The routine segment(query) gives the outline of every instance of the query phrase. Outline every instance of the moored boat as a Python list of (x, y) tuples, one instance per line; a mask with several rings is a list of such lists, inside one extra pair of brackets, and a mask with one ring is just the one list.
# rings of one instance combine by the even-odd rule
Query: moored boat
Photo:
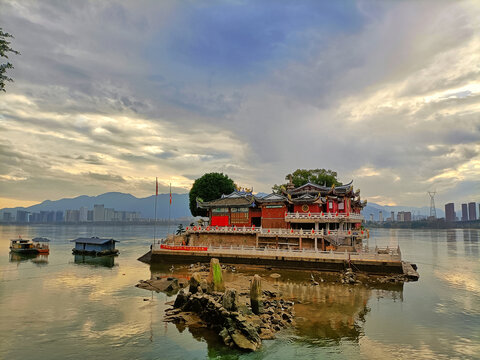
[(31, 240), (24, 239), (20, 238), (16, 239), (12, 239), (10, 242), (10, 251), (14, 253), (29, 254), (49, 254), (49, 244), (48, 246), (49, 239), (45, 238), (38, 237)]

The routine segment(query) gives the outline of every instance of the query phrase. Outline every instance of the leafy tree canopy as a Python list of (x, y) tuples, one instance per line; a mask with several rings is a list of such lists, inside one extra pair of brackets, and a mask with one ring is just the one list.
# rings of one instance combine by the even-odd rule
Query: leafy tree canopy
[[(330, 187), (333, 185), (338, 186), (343, 184), (337, 180), (337, 172), (331, 170), (321, 169), (296, 169), (293, 173), (286, 175), (285, 180), (289, 181), (291, 177), (294, 186), (297, 187), (301, 186), (309, 182), (315, 184), (322, 185)], [(272, 188), (273, 191), (277, 193), (281, 192), (281, 188), (286, 186), (288, 184), (283, 184), (279, 185), (275, 184)]]
[(207, 210), (197, 208), (196, 203), (197, 197), (203, 201), (211, 201), (220, 198), (222, 194), (228, 194), (232, 192), (236, 189), (235, 185), (232, 179), (222, 173), (213, 172), (205, 174), (200, 178), (196, 179), (189, 193), (189, 204), (190, 210), (193, 216), (207, 216)]
[[(15, 54), (20, 54), (19, 52), (11, 48), (8, 39), (13, 37), (12, 35), (6, 32), (3, 32), (2, 28), (0, 28), (0, 57), (4, 57), (4, 58), (8, 59), (7, 53), (11, 52)], [(11, 78), (5, 75), (7, 69), (13, 69), (13, 65), (9, 62), (0, 64), (0, 91), (5, 91), (5, 82), (13, 81)]]

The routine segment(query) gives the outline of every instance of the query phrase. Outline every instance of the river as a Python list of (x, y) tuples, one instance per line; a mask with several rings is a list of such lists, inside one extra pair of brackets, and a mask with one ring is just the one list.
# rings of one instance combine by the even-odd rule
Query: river
[[(272, 280), (267, 269), (252, 270), (273, 283), (288, 297), (300, 303), (294, 306), (298, 319), (296, 328), (280, 332), (275, 340), (264, 341), (261, 350), (255, 353), (243, 353), (224, 347), (214, 333), (200, 329), (189, 329), (162, 321), (166, 303), (174, 298), (162, 293), (152, 293), (133, 286), (141, 279), (170, 272), (169, 268), (151, 267), (136, 260), (148, 250), (153, 234), (152, 226), (58, 226), (45, 225), (25, 226), (1, 225), (0, 233), (0, 359), (201, 359), (216, 358), (239, 359), (413, 359), (480, 359), (480, 231), (466, 229), (446, 230), (372, 229), (369, 246), (401, 246), (403, 258), (418, 265), (420, 281), (401, 285), (371, 287), (360, 285), (354, 286), (325, 282), (313, 287), (307, 283), (311, 272), (279, 271), (280, 278)], [(113, 259), (97, 260), (71, 255), (72, 239), (87, 236), (112, 237), (120, 242), (116, 245), (121, 254)], [(9, 256), (9, 239), (20, 236), (28, 239), (39, 236), (51, 239), (49, 256), (23, 259)], [(157, 230), (158, 236), (166, 235), (167, 229), (160, 226)]]

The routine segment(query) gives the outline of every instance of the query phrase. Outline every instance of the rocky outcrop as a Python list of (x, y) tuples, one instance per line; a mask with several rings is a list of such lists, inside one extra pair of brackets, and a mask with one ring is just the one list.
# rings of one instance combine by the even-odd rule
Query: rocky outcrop
[(210, 267), (209, 274), (207, 279), (208, 287), (209, 291), (213, 291), (222, 292), (225, 290), (225, 287), (223, 279), (222, 267), (221, 267), (218, 259), (214, 258), (212, 258), (210, 262)]
[(356, 275), (351, 268), (347, 268), (343, 273), (342, 271), (340, 278), (341, 283), (350, 284), (354, 284), (357, 282), (356, 277)]
[(260, 276), (256, 275), (254, 275), (250, 288), (250, 300), (252, 311), (254, 314), (259, 315), (262, 309), (262, 297), (261, 280)]
[[(235, 347), (247, 351), (256, 351), (261, 345), (262, 339), (274, 339), (275, 333), (285, 327), (293, 325), (293, 302), (270, 298), (264, 301), (263, 312), (260, 306), (258, 315), (252, 314), (251, 308), (239, 305), (237, 290), (228, 288), (224, 293), (217, 292), (205, 293), (197, 288), (197, 293), (192, 293), (184, 289), (180, 289), (172, 309), (166, 312), (165, 321), (188, 323), (194, 313), (208, 327), (218, 332), (226, 346)], [(261, 299), (262, 294), (258, 279), (254, 279), (256, 296), (259, 288), (260, 294), (256, 299)]]
[(237, 311), (238, 309), (238, 295), (236, 290), (234, 289), (229, 289), (227, 288), (223, 296), (222, 300), (222, 304), (225, 309), (229, 311)]

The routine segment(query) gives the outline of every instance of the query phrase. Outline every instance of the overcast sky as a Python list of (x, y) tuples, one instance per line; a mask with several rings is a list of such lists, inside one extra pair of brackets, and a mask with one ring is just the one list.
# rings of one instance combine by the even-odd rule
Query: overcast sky
[(210, 171), (226, 172), (237, 184), (267, 193), (274, 183), (282, 183), (286, 174), (298, 168), (325, 168), (337, 171), (341, 182), (353, 181), (366, 200), (382, 204), (420, 206), (429, 205), (428, 190), (436, 189), (439, 208), (446, 202), (480, 201), (480, 2), (444, 1), (239, 1), (11, 1), (0, 0), (0, 27), (16, 36), (11, 45), (22, 54), (9, 57), (16, 68), (8, 73), (15, 79), (0, 96), (0, 208), (81, 195), (96, 195), (109, 191), (122, 191), (141, 197), (153, 194), (155, 176), (159, 177), (161, 192), (167, 192), (170, 181), (175, 192), (187, 192), (194, 179)]

